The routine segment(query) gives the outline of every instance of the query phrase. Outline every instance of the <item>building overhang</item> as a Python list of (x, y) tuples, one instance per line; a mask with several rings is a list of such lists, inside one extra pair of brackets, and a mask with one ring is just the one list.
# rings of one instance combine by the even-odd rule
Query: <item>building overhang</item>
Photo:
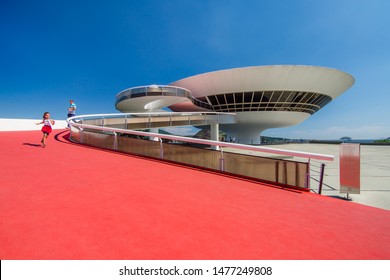
[(240, 92), (263, 91), (291, 91), (314, 92), (324, 94), (329, 96), (333, 99), (351, 87), (354, 83), (354, 78), (350, 74), (336, 69), (316, 66), (284, 65), (276, 65), (272, 66), (258, 66), (229, 69), (205, 73), (189, 77), (174, 82), (169, 85), (183, 87), (189, 90), (195, 98), (211, 95)]

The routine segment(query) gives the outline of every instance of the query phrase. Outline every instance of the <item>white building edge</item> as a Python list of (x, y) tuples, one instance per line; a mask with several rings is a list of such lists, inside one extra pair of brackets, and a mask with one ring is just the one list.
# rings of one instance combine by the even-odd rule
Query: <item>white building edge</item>
[(292, 126), (300, 123), (347, 90), (354, 84), (354, 78), (349, 74), (336, 69), (316, 66), (284, 65), (276, 65), (274, 66), (258, 66), (228, 69), (200, 74), (176, 81), (167, 86), (158, 86), (154, 85), (127, 89), (117, 94), (115, 107), (120, 111), (125, 113), (134, 112), (143, 112), (158, 111), (165, 107), (177, 112), (211, 111), (236, 113), (237, 124), (224, 124), (219, 127), (231, 137), (235, 137), (240, 143), (255, 144), (260, 143), (260, 135), (265, 129)]

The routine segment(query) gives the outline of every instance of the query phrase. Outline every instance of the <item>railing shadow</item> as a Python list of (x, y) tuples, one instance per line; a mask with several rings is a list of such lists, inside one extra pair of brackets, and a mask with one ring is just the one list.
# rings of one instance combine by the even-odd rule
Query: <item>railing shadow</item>
[(70, 132), (69, 130), (65, 130), (63, 131), (62, 131), (56, 134), (54, 137), (55, 140), (63, 143), (70, 144), (71, 144), (70, 139)]

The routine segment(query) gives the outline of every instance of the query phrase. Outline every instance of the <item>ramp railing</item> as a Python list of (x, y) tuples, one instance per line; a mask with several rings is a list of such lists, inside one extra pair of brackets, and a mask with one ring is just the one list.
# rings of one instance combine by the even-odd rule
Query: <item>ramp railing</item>
[[(333, 161), (333, 155), (328, 155), (279, 149), (203, 139), (149, 132), (144, 130), (159, 125), (170, 126), (166, 124), (181, 125), (204, 125), (216, 123), (226, 123), (234, 119), (224, 114), (206, 112), (202, 114), (210, 114), (207, 118), (198, 113), (173, 114), (172, 118), (167, 114), (156, 113), (88, 115), (73, 117), (67, 120), (70, 126), (70, 137), (72, 141), (82, 144), (133, 154), (199, 167), (233, 175), (250, 178), (283, 186), (297, 188), (310, 191), (310, 159), (326, 161)], [(225, 148), (232, 148), (239, 151), (250, 151), (266, 153), (267, 156), (250, 155), (238, 152), (227, 152)], [(303, 158), (308, 162), (285, 160), (285, 156)], [(173, 115), (185, 118), (180, 120), (174, 119)], [(139, 123), (135, 122), (139, 117)]]

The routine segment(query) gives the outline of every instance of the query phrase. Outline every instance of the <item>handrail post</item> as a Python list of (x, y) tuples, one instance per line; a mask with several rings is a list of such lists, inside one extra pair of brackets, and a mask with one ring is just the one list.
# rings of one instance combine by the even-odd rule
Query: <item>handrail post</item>
[(160, 158), (163, 159), (164, 159), (164, 154), (163, 143), (162, 138), (158, 138), (160, 139)]
[(81, 127), (79, 127), (80, 133), (80, 143), (82, 143), (83, 145), (84, 141), (83, 128)]
[(225, 164), (224, 160), (223, 147), (220, 147), (221, 155), (220, 159), (219, 160), (219, 165), (220, 171), (224, 172), (225, 170)]
[(283, 163), (283, 183), (286, 184), (287, 184), (288, 180), (287, 164), (284, 160)]
[(319, 183), (318, 194), (321, 194), (322, 192), (323, 179), (324, 175), (325, 164), (323, 163), (321, 163), (320, 175), (319, 179)]
[(114, 133), (114, 144), (113, 149), (116, 150), (118, 149), (118, 145), (117, 134), (116, 132), (112, 132)]
[(306, 176), (305, 181), (305, 188), (311, 189), (310, 188), (310, 159), (309, 157), (307, 164)]

